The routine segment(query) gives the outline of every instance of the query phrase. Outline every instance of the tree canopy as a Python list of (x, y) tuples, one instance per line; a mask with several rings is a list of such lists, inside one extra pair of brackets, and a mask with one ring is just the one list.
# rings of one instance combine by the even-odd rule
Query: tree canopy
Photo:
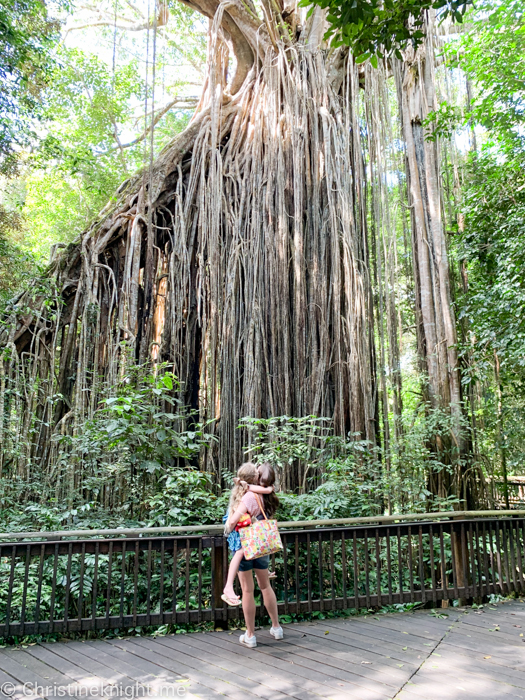
[[(359, 63), (370, 59), (373, 65), (377, 67), (377, 58), (394, 54), (400, 59), (400, 50), (410, 43), (415, 49), (420, 45), (424, 37), (424, 15), (427, 10), (437, 10), (441, 21), (451, 17), (455, 22), (462, 23), (465, 12), (473, 0), (314, 0), (314, 5), (327, 11), (326, 19), (330, 26), (324, 38), (330, 39), (332, 46), (346, 45), (350, 47)], [(311, 5), (310, 0), (302, 0), (301, 4), (307, 7)]]
[(50, 13), (50, 5), (42, 0), (5, 0), (0, 7), (0, 79), (2, 86), (0, 94), (0, 168), (5, 171), (13, 162), (13, 148), (27, 145), (34, 131), (33, 119), (42, 113), (42, 94), (53, 66), (53, 59), (51, 51), (60, 37), (59, 24)]

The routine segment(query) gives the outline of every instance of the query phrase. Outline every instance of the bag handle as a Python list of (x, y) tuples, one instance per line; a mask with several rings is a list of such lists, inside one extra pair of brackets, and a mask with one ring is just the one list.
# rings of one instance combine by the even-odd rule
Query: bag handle
[(261, 511), (266, 521), (267, 520), (268, 520), (266, 515), (260, 498), (258, 494), (254, 492), (253, 493), (257, 501)]

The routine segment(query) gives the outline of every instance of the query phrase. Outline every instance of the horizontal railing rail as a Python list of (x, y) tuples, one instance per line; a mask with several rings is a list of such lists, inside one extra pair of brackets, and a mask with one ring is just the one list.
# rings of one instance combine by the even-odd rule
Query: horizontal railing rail
[[(240, 616), (239, 608), (230, 608), (220, 599), (228, 567), (227, 543), (219, 526), (202, 526), (201, 533), (185, 528), (147, 528), (136, 530), (63, 531), (54, 533), (11, 533), (11, 541), (0, 541), (0, 637), (18, 638), (24, 635), (110, 630), (210, 622), (221, 628)], [(437, 604), (443, 600), (481, 599), (492, 594), (525, 593), (524, 561), (525, 541), (525, 511), (485, 511), (417, 514), (325, 521), (304, 521), (280, 524), (284, 550), (271, 558), (277, 574), (274, 584), (281, 614), (290, 615), (407, 603)]]
[[(449, 511), (426, 513), (399, 514), (386, 516), (375, 516), (322, 520), (288, 521), (278, 521), (279, 529), (311, 528), (329, 526), (344, 526), (380, 523), (381, 524), (414, 521), (435, 521), (455, 519), (507, 517), (525, 516), (525, 510), (512, 509), (511, 510), (459, 511)], [(224, 532), (224, 524), (210, 524), (210, 525), (127, 528), (48, 531), (20, 532), (10, 532), (0, 533), (0, 540), (40, 539), (82, 538), (112, 536), (136, 536), (170, 534), (215, 534)]]

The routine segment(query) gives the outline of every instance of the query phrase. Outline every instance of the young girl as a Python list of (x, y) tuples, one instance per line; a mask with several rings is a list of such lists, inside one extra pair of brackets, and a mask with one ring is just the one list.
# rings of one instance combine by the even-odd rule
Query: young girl
[(223, 517), (229, 548), (233, 555), (229, 568), (227, 580), (221, 598), (230, 605), (237, 606), (241, 604), (241, 600), (235, 593), (233, 584), (244, 555), (238, 530), (251, 524), (251, 517), (247, 512), (234, 524), (230, 518), (235, 514), (244, 496), (248, 490), (257, 493), (264, 494), (264, 498), (269, 498), (273, 491), (273, 485), (258, 486), (259, 473), (258, 468), (252, 463), (245, 463), (239, 469), (232, 490), (227, 514)]

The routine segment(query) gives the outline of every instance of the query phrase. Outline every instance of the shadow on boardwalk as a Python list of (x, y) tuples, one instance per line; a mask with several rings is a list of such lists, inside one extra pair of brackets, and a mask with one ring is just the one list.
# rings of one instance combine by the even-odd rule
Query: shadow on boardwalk
[(265, 629), (257, 632), (258, 648), (251, 650), (238, 645), (238, 632), (222, 632), (33, 645), (23, 649), (0, 649), (0, 694), (10, 698), (99, 697), (229, 698), (233, 700), (291, 700), (349, 699), (362, 700), (502, 700), (525, 699), (525, 612), (525, 601), (514, 601), (485, 607), (480, 611), (467, 608), (446, 610), (448, 617), (442, 619), (431, 616), (430, 611), (299, 623), (285, 626), (285, 639), (276, 642)]

